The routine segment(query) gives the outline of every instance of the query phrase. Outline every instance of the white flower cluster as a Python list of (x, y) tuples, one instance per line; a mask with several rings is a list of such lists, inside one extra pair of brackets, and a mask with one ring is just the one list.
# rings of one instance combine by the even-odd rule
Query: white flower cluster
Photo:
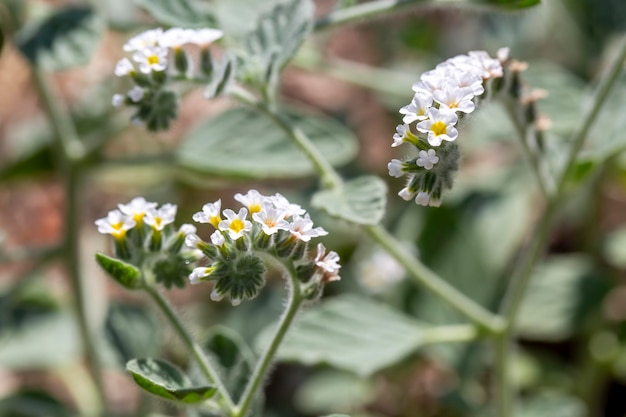
[[(185, 242), (188, 247), (202, 250), (212, 263), (209, 267), (196, 268), (189, 276), (189, 280), (192, 284), (222, 278), (216, 275), (220, 269), (216, 265), (230, 258), (235, 258), (241, 255), (233, 255), (233, 249), (247, 254), (252, 244), (252, 250), (268, 250), (280, 257), (299, 259), (299, 249), (304, 251), (308, 242), (314, 238), (327, 235), (327, 231), (320, 227), (315, 227), (309, 215), (301, 206), (289, 202), (285, 197), (278, 193), (272, 196), (265, 196), (253, 189), (244, 194), (237, 194), (233, 197), (244, 206), (236, 212), (231, 209), (222, 209), (220, 200), (203, 205), (203, 209), (192, 216), (195, 222), (211, 224), (216, 230), (211, 234), (210, 239), (213, 249), (196, 234), (189, 234)], [(312, 262), (323, 283), (339, 279), (339, 256), (333, 251), (327, 253), (323, 245), (319, 243), (316, 257)], [(219, 282), (212, 294), (212, 299), (219, 300), (223, 294), (217, 289)], [(239, 304), (240, 298), (230, 300), (235, 304)]]
[[(508, 57), (508, 47), (498, 51), (498, 59), (492, 58), (484, 51), (472, 51), (465, 55), (459, 55), (447, 60), (421, 75), (420, 80), (413, 85), (414, 96), (410, 104), (403, 107), (399, 111), (403, 116), (403, 124), (397, 126), (393, 139), (392, 147), (397, 147), (404, 143), (410, 143), (418, 149), (418, 157), (409, 161), (392, 160), (388, 165), (390, 176), (400, 177), (408, 173), (413, 174), (433, 170), (443, 157), (440, 153), (446, 143), (454, 142), (458, 137), (457, 125), (460, 119), (475, 110), (478, 98), (484, 95), (488, 81), (503, 76), (502, 64)], [(415, 198), (416, 204), (438, 206), (440, 193), (433, 194), (429, 189), (420, 189), (416, 186), (415, 175), (410, 175), (409, 184), (398, 194), (407, 201)]]
[[(126, 57), (118, 61), (114, 72), (116, 76), (121, 77), (130, 76), (137, 79), (142, 75), (146, 76), (156, 73), (163, 73), (168, 67), (168, 56), (171, 51), (182, 56), (186, 64), (188, 58), (182, 51), (182, 47), (187, 44), (195, 45), (202, 51), (206, 52), (211, 44), (223, 36), (223, 32), (213, 28), (193, 29), (172, 28), (165, 31), (160, 28), (145, 31), (128, 40), (123, 47), (124, 51), (131, 53), (132, 60)], [(136, 86), (125, 95), (115, 94), (112, 101), (114, 106), (121, 106), (127, 98), (133, 103), (139, 102), (144, 94), (144, 88)]]
[[(162, 231), (168, 225), (174, 222), (177, 210), (177, 206), (169, 203), (163, 205), (157, 209), (157, 203), (147, 201), (142, 197), (136, 197), (127, 204), (119, 204), (117, 209), (108, 212), (107, 217), (96, 220), (95, 223), (100, 233), (106, 234), (110, 234), (116, 239), (124, 239), (127, 232), (137, 226), (141, 227), (144, 223), (156, 231)], [(195, 231), (195, 227), (191, 225), (183, 225), (184, 229), (189, 231), (191, 226)]]

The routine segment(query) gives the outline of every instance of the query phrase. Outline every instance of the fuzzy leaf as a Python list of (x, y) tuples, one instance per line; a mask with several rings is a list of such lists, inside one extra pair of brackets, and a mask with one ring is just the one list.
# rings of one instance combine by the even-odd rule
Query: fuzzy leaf
[(271, 92), (276, 88), (280, 72), (285, 65), (290, 61), (313, 28), (313, 13), (314, 7), (311, 0), (293, 0), (286, 4), (279, 4), (266, 15), (260, 19), (257, 28), (246, 36), (245, 42), (247, 47), (247, 54), (243, 55), (245, 76), (268, 86)]
[(16, 37), (16, 44), (32, 65), (47, 71), (57, 71), (84, 65), (88, 62), (99, 40), (103, 27), (102, 21), (90, 6), (67, 6), (58, 11), (37, 26), (28, 26), (19, 31)]
[[(327, 301), (311, 310), (305, 312), (300, 316), (280, 347), (277, 357), (284, 361), (292, 361), (308, 365), (325, 364), (363, 376), (369, 376), (378, 371), (399, 362), (420, 347), (426, 342), (425, 332), (426, 326), (388, 307), (364, 298), (353, 296), (342, 296)], [(260, 352), (270, 339), (273, 328), (272, 325), (257, 338), (256, 350)]]
[(96, 260), (101, 267), (116, 281), (127, 289), (137, 289), (141, 284), (141, 272), (134, 266), (117, 259), (109, 257), (101, 253), (96, 253)]
[(542, 0), (474, 0), (474, 3), (482, 4), (484, 5), (502, 9), (510, 10), (514, 10), (526, 8), (535, 6), (540, 4)]
[(153, 16), (157, 21), (166, 25), (176, 26), (188, 28), (198, 28), (213, 27), (217, 24), (214, 16), (207, 8), (199, 7), (200, 2), (192, 0), (135, 0), (135, 3)]
[[(236, 108), (225, 112), (203, 123), (184, 139), (177, 153), (177, 160), (181, 166), (199, 173), (247, 179), (285, 178), (306, 176), (315, 173), (314, 167), (305, 155), (273, 121), (264, 115), (250, 109)], [(293, 124), (303, 130), (326, 158), (334, 165), (340, 165), (347, 162), (356, 155), (356, 140), (351, 131), (331, 119), (317, 117), (315, 118), (292, 114), (289, 118)]]
[(313, 196), (312, 203), (315, 207), (323, 209), (332, 215), (349, 221), (353, 223), (374, 225), (380, 222), (385, 213), (386, 198), (387, 188), (385, 182), (378, 177), (374, 176), (363, 176), (347, 182), (341, 186), (333, 189), (319, 191)]
[(202, 402), (213, 396), (217, 389), (212, 386), (193, 386), (185, 374), (178, 368), (168, 362), (162, 360), (147, 358), (142, 359), (134, 359), (128, 362), (126, 366), (127, 371), (131, 373), (136, 383), (142, 388), (148, 392), (162, 398), (187, 404), (192, 404)]
[(143, 308), (135, 305), (117, 302), (111, 304), (104, 325), (104, 335), (111, 348), (113, 358), (116, 364), (123, 366), (130, 360), (141, 355), (152, 355), (158, 353), (160, 329), (155, 317)]

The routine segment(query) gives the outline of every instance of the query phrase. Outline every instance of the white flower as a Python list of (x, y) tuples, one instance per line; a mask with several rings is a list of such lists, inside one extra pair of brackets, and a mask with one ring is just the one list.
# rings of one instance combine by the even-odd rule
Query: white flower
[(430, 92), (417, 91), (414, 96), (410, 104), (401, 108), (399, 111), (400, 114), (404, 114), (403, 121), (405, 124), (409, 124), (415, 121), (427, 119), (426, 113), (431, 106), (432, 106), (433, 98)]
[(453, 111), (460, 111), (466, 113), (474, 112), (475, 106), (472, 100), (474, 96), (472, 90), (469, 88), (461, 88), (454, 84), (450, 83), (445, 83), (441, 89), (433, 93), (433, 98), (441, 104), (446, 106)]
[(210, 237), (212, 243), (216, 246), (220, 246), (224, 245), (225, 241), (225, 239), (223, 235), (219, 230), (215, 230)]
[(144, 96), (144, 90), (142, 87), (136, 86), (132, 88), (132, 89), (128, 91), (127, 96), (135, 103), (139, 103), (137, 102), (141, 101)]
[(289, 226), (289, 230), (294, 237), (304, 242), (308, 242), (315, 237), (324, 236), (328, 234), (323, 228), (319, 227), (313, 228), (313, 224), (308, 213), (303, 217), (299, 216), (295, 216), (292, 222)]
[(187, 234), (185, 238), (185, 246), (186, 246), (193, 249), (199, 249), (199, 245), (203, 243), (202, 239), (196, 234), (194, 233), (190, 233), (192, 234)]
[(159, 40), (163, 34), (163, 30), (160, 28), (155, 28), (157, 29), (148, 30), (141, 33), (128, 40), (123, 47), (124, 51), (130, 52), (134, 52), (157, 46), (159, 42)]
[(322, 243), (317, 244), (317, 254), (315, 260), (315, 264), (318, 269), (323, 273), (322, 281), (327, 282), (336, 281), (341, 279), (338, 274), (340, 267), (342, 266), (338, 263), (340, 259), (338, 255), (335, 251), (331, 251), (326, 254), (326, 249)]
[(135, 71), (135, 68), (131, 61), (127, 58), (123, 58), (117, 62), (114, 72), (115, 75), (119, 77), (127, 76)]
[(132, 217), (124, 215), (121, 211), (117, 210), (108, 211), (107, 217), (96, 220), (95, 224), (98, 228), (98, 232), (104, 234), (111, 234), (114, 238), (119, 239), (124, 238), (127, 231), (135, 227), (136, 223)]
[(506, 62), (507, 61), (509, 57), (510, 49), (509, 47), (503, 47), (499, 49), (498, 48), (496, 55), (497, 59), (502, 63)]
[(428, 193), (424, 192), (419, 192), (415, 198), (415, 203), (422, 206), (428, 206), (428, 204), (430, 200), (430, 196)]
[[(410, 131), (409, 126), (406, 124), (401, 124), (396, 126), (396, 132), (393, 137), (394, 141), (392, 145), (390, 146), (395, 147), (399, 146), (403, 143), (404, 143), (406, 138), (407, 138)], [(400, 110), (401, 114), (403, 109), (410, 106), (411, 105), (409, 105)]]
[(245, 195), (238, 193), (233, 198), (245, 206), (251, 214), (253, 214), (261, 211), (263, 202), (265, 201), (267, 197), (263, 196), (256, 190), (252, 189)]
[(277, 209), (284, 211), (284, 218), (288, 218), (294, 216), (300, 216), (305, 214), (306, 210), (299, 205), (290, 203), (284, 196), (279, 193), (277, 193), (273, 196), (268, 197), (269, 199)]
[(220, 30), (207, 28), (192, 30), (188, 42), (197, 45), (201, 47), (206, 47), (223, 36), (223, 32)]
[(215, 269), (216, 268), (208, 267), (196, 267), (189, 276), (188, 278), (191, 284), (198, 284), (206, 280), (202, 279), (210, 275)]
[(165, 48), (180, 49), (184, 44), (189, 43), (194, 31), (190, 29), (174, 28), (170, 28), (161, 35), (158, 40), (158, 45)]
[(398, 193), (399, 196), (406, 201), (409, 201), (415, 196), (415, 192), (410, 191), (407, 186)]
[(435, 149), (430, 149), (427, 151), (423, 150), (419, 151), (417, 160), (416, 161), (416, 165), (420, 167), (424, 167), (427, 171), (433, 168), (433, 166), (439, 162), (439, 158), (436, 154)]
[(151, 73), (153, 71), (164, 71), (167, 66), (167, 49), (156, 46), (154, 47), (149, 47), (138, 51), (133, 54), (133, 60), (138, 63), (140, 72), (147, 74)]
[(479, 96), (484, 93), (483, 80), (480, 76), (469, 72), (457, 71), (454, 75), (454, 80), (459, 88), (468, 88), (474, 96)]
[(112, 105), (115, 107), (119, 107), (124, 103), (125, 97), (124, 95), (120, 94), (114, 94), (112, 98)]
[(221, 199), (219, 199), (213, 203), (208, 203), (204, 205), (201, 212), (195, 213), (192, 217), (193, 220), (200, 223), (208, 223), (212, 224), (216, 228), (217, 228), (221, 220), (220, 212), (221, 208)]
[(197, 229), (194, 225), (190, 224), (184, 224), (179, 227), (178, 233), (187, 236), (197, 233)]
[(392, 257), (385, 251), (376, 248), (359, 266), (358, 271), (358, 282), (369, 291), (373, 293), (380, 293), (393, 284), (403, 279), (405, 275), (405, 269)]
[(145, 215), (148, 211), (157, 208), (157, 202), (150, 202), (146, 201), (144, 197), (134, 197), (129, 203), (125, 204), (118, 204), (119, 210), (124, 214), (131, 217), (139, 224), (143, 221)]
[(167, 203), (162, 206), (158, 209), (151, 209), (147, 211), (144, 219), (145, 223), (152, 227), (155, 230), (159, 231), (163, 230), (165, 226), (174, 222), (177, 210), (177, 206), (172, 204)]
[(285, 219), (284, 211), (274, 207), (274, 205), (269, 202), (264, 203), (260, 212), (253, 213), (252, 216), (253, 220), (254, 220), (262, 225), (263, 232), (267, 235), (271, 235), (276, 233), (280, 230), (289, 230), (289, 223)]
[(422, 206), (426, 206), (439, 207), (441, 203), (439, 199), (433, 199), (431, 195), (429, 193), (425, 192), (421, 191), (423, 192), (419, 192), (415, 198), (415, 203)]
[(438, 69), (434, 69), (423, 73), (420, 77), (420, 81), (416, 83), (412, 86), (413, 91), (417, 93), (422, 92), (422, 93), (431, 94), (435, 91), (441, 88), (442, 83), (446, 81), (447, 73)]
[(490, 78), (497, 78), (503, 76), (503, 71), (502, 66), (499, 60), (491, 58), (486, 51), (471, 51), (467, 54), (474, 59), (476, 66), (482, 69), (484, 73), (482, 77), (487, 79)]
[(226, 209), (223, 213), (227, 220), (221, 220), (218, 226), (219, 230), (226, 231), (228, 232), (231, 239), (236, 240), (243, 236), (244, 232), (249, 232), (252, 228), (252, 223), (246, 219), (249, 211), (245, 208), (241, 208), (237, 214), (232, 209)]
[(402, 177), (405, 173), (403, 169), (403, 162), (397, 159), (392, 159), (388, 164), (389, 175), (393, 177), (398, 178)]
[(439, 109), (431, 108), (428, 111), (428, 119), (417, 124), (417, 129), (421, 132), (428, 134), (428, 141), (431, 146), (441, 146), (442, 140), (453, 141), (458, 137), (458, 130), (453, 126), (457, 123), (458, 119), (456, 114), (445, 106), (443, 104)]

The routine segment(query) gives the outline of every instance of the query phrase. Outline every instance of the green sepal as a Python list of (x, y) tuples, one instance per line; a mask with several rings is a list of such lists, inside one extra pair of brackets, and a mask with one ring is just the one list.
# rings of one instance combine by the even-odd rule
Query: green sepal
[(189, 404), (196, 404), (204, 401), (212, 397), (216, 391), (216, 387), (208, 385), (193, 386), (190, 380), (180, 369), (168, 362), (163, 360), (148, 358), (137, 358), (129, 361), (126, 365), (126, 369), (132, 376), (134, 380), (141, 388), (150, 393), (161, 398), (180, 403)]
[(109, 257), (101, 253), (96, 253), (96, 261), (112, 278), (127, 289), (136, 289), (142, 286), (141, 275), (139, 269), (132, 265), (117, 259)]

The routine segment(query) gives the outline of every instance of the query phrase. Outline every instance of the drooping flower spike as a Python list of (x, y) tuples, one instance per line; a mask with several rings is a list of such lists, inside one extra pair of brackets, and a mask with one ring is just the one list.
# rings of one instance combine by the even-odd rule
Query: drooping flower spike
[(491, 58), (486, 51), (472, 51), (465, 55), (459, 55), (447, 60), (421, 75), (420, 80), (413, 84), (414, 97), (410, 103), (399, 110), (404, 124), (397, 126), (391, 147), (397, 147), (407, 142), (415, 148), (412, 156), (404, 160), (394, 159), (388, 164), (389, 175), (397, 178), (406, 176), (407, 180), (406, 186), (399, 192), (399, 196), (408, 201), (414, 199), (417, 205), (440, 206), (443, 191), (452, 187), (453, 176), (458, 169), (458, 161), (460, 156), (456, 142), (460, 136), (458, 128), (459, 121), (474, 111), (479, 103), (488, 93), (493, 80), (502, 77), (504, 73), (502, 63), (508, 60), (508, 49), (498, 50), (498, 58)]

